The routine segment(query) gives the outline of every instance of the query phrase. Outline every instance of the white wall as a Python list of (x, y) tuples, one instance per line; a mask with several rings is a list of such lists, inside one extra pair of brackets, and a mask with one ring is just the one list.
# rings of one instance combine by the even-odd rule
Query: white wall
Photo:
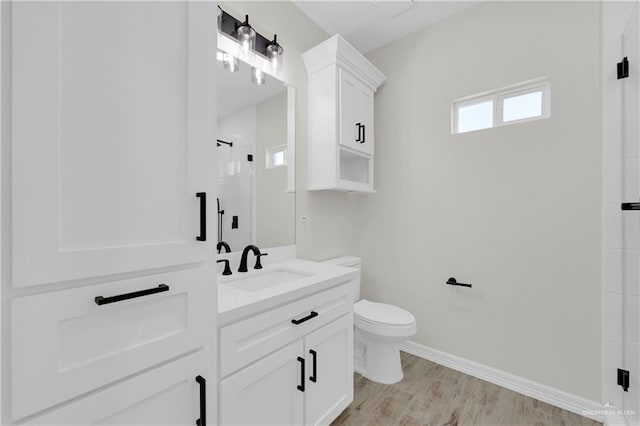
[[(255, 162), (247, 161), (247, 155), (255, 153), (256, 141), (256, 106), (252, 105), (234, 113), (218, 121), (218, 139), (233, 142), (233, 147), (223, 145), (217, 148), (216, 152), (218, 195), (220, 199), (220, 208), (225, 211), (222, 220), (222, 240), (228, 243), (233, 251), (238, 251), (255, 241), (254, 225), (255, 225), (254, 215), (253, 194), (255, 190), (254, 179)], [(238, 216), (238, 228), (232, 229), (232, 219), (234, 215)]]
[[(600, 68), (601, 5), (596, 2), (499, 2), (482, 4), (366, 55), (388, 78), (376, 95), (375, 115), (376, 147), (375, 167), (377, 194), (357, 197), (356, 230), (347, 252), (363, 257), (363, 297), (404, 307), (414, 314), (419, 324), (415, 342), (594, 401), (601, 401), (601, 207)], [(551, 118), (543, 120), (451, 136), (450, 118), (451, 100), (546, 75), (551, 77)], [(472, 289), (455, 288), (444, 284), (449, 276), (474, 284)]]
[(295, 193), (286, 192), (287, 180), (287, 166), (266, 169), (266, 149), (273, 147), (287, 144), (287, 91), (283, 93), (256, 105), (256, 150), (255, 154), (256, 190), (256, 242), (259, 247), (275, 247), (295, 244)]

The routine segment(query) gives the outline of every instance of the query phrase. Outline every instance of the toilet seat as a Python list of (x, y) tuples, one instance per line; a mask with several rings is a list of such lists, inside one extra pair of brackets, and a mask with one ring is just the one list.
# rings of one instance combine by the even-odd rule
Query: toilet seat
[(390, 337), (409, 337), (415, 334), (417, 329), (415, 318), (410, 312), (396, 306), (368, 301), (363, 299), (354, 304), (354, 322), (356, 327), (375, 335)]
[(378, 325), (387, 326), (405, 326), (415, 323), (415, 317), (409, 312), (396, 306), (382, 303), (373, 302), (363, 299), (354, 304), (354, 315), (365, 321)]

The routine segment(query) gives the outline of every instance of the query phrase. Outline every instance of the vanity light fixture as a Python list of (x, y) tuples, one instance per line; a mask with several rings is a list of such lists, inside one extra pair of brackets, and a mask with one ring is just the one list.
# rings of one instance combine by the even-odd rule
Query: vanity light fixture
[(256, 67), (252, 67), (251, 72), (251, 81), (256, 84), (259, 85), (263, 85), (266, 81), (264, 72)]
[(283, 58), (282, 57), (283, 53), (283, 49), (277, 41), (277, 34), (275, 34), (273, 39), (266, 48), (267, 52), (267, 57), (270, 63), (272, 73), (277, 74), (282, 71)]
[(245, 20), (241, 21), (230, 15), (218, 6), (219, 11), (218, 20), (218, 31), (236, 42), (238, 46), (238, 52), (235, 56), (252, 63), (248, 59), (253, 55), (258, 55), (265, 59), (270, 65), (262, 67), (261, 71), (266, 71), (273, 74), (281, 73), (283, 60), (283, 48), (277, 41), (276, 34), (271, 41), (254, 30), (249, 23), (249, 16), (245, 14)]
[(236, 29), (236, 37), (240, 46), (239, 56), (246, 58), (255, 51), (256, 32), (249, 23), (249, 16), (245, 14), (245, 21), (239, 25)]
[(228, 53), (224, 52), (223, 53), (222, 58), (224, 68), (228, 71), (233, 72), (237, 72), (239, 69), (239, 62), (238, 58)]

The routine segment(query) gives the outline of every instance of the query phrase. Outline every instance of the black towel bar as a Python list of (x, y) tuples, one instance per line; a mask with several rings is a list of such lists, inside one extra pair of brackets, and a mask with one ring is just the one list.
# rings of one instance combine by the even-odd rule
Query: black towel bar
[(446, 284), (450, 285), (467, 287), (471, 288), (472, 286), (472, 284), (461, 283), (457, 282), (457, 281), (454, 277), (450, 277), (446, 282)]

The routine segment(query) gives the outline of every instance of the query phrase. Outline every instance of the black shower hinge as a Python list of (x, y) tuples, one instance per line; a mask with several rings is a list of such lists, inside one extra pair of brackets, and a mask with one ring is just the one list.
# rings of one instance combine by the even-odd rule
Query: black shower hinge
[(621, 386), (625, 392), (628, 392), (630, 380), (629, 375), (630, 374), (628, 370), (624, 370), (619, 368), (617, 371), (617, 384)]
[(247, 161), (252, 162), (253, 160), (253, 156), (252, 154), (248, 154), (247, 157)]
[(629, 62), (627, 57), (624, 57), (622, 61), (618, 63), (617, 64), (617, 79), (621, 79), (629, 77)]

